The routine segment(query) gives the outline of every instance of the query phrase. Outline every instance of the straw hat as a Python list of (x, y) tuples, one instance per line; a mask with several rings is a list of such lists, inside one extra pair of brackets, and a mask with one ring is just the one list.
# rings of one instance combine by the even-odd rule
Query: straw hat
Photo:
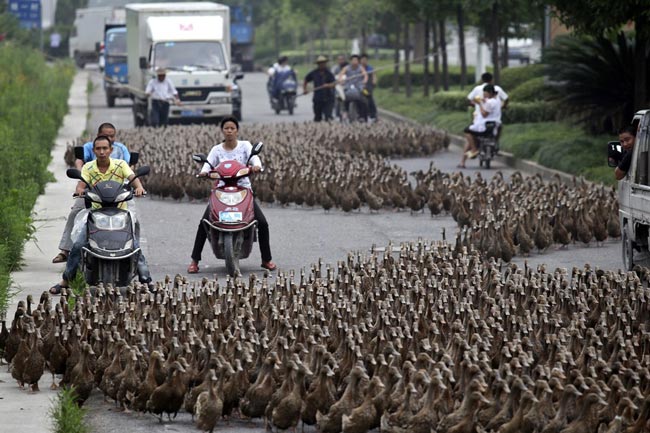
[(156, 75), (166, 75), (167, 71), (164, 67), (158, 67), (156, 70)]
[(319, 55), (315, 62), (316, 64), (321, 63), (328, 62), (328, 58), (327, 57), (323, 55)]

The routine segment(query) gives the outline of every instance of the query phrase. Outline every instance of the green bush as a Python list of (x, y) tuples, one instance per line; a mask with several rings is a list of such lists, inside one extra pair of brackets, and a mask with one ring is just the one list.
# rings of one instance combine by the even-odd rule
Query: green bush
[(86, 409), (78, 406), (75, 400), (75, 393), (74, 388), (64, 389), (59, 393), (54, 401), (49, 413), (52, 419), (53, 426), (53, 433), (88, 433), (90, 430), (84, 420)]
[(540, 77), (544, 75), (544, 65), (540, 64), (534, 64), (530, 65), (517, 67), (509, 67), (501, 70), (499, 82), (495, 84), (499, 84), (508, 94), (524, 83), (534, 78)]
[[(391, 88), (393, 84), (393, 70), (389, 68), (378, 72), (377, 77), (377, 86), (381, 88)], [(422, 86), (424, 83), (424, 73), (423, 66), (418, 64), (411, 65), (411, 78), (413, 86)], [(460, 84), (460, 67), (454, 66), (449, 66), (449, 85), (454, 86)], [(474, 67), (468, 67), (467, 76), (467, 84), (469, 88), (474, 85)], [(434, 81), (433, 68), (430, 64), (430, 71), (429, 82), (433, 87)], [(400, 67), (400, 85), (404, 85), (404, 68)]]
[(441, 92), (435, 93), (432, 97), (432, 101), (439, 109), (451, 111), (468, 111), (469, 107), (467, 97), (467, 92), (461, 91), (450, 91), (446, 92)]
[(24, 242), (34, 233), (31, 214), (36, 198), (43, 192), (45, 184), (53, 178), (47, 170), (51, 150), (63, 117), (67, 110), (67, 97), (74, 69), (70, 63), (47, 64), (41, 54), (36, 51), (6, 41), (0, 48), (0, 141), (2, 148), (0, 155), (0, 183), (4, 191), (0, 195), (0, 251), (3, 258), (0, 262), (0, 313), (6, 309), (6, 303), (2, 305), (2, 299), (7, 299), (8, 279), (3, 277), (19, 267)]
[(527, 81), (508, 93), (511, 101), (515, 102), (532, 102), (546, 99), (551, 90), (550, 86), (547, 86), (545, 77), (537, 77)]
[(557, 106), (555, 103), (544, 101), (539, 101), (535, 102), (513, 102), (509, 103), (506, 109), (502, 113), (502, 122), (505, 124), (520, 123), (534, 123), (552, 121), (557, 120)]

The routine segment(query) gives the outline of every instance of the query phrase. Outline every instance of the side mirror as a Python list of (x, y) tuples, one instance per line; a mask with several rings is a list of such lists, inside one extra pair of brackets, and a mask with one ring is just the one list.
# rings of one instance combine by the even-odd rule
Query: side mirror
[(98, 54), (101, 50), (101, 44), (100, 42), (96, 42), (95, 45), (95, 50)]
[(143, 167), (139, 167), (135, 172), (135, 176), (136, 178), (147, 175), (150, 173), (150, 167), (148, 166), (141, 166)]
[(616, 141), (611, 141), (607, 143), (608, 166), (614, 168), (612, 167), (617, 167), (623, 155), (623, 150), (620, 144), (620, 142)]
[(139, 159), (139, 152), (131, 152), (130, 154), (129, 165), (135, 165), (138, 163)]
[(257, 155), (261, 152), (263, 148), (263, 144), (262, 142), (258, 142), (258, 143), (254, 145), (252, 150), (251, 152), (251, 156), (256, 155)]
[(83, 179), (81, 175), (81, 171), (75, 168), (70, 168), (66, 170), (66, 176), (72, 179), (82, 180), (83, 182)]
[(206, 163), (207, 161), (207, 156), (204, 154), (195, 154), (191, 156), (193, 160), (198, 163)]
[(74, 155), (75, 159), (77, 159), (84, 161), (84, 150), (83, 146), (75, 146), (74, 149)]
[(143, 56), (139, 58), (139, 65), (140, 69), (148, 69), (148, 67), (149, 67), (147, 58)]
[(242, 73), (238, 73), (234, 75), (236, 76), (234, 78), (235, 82), (236, 80), (240, 80), (244, 78), (244, 74)]

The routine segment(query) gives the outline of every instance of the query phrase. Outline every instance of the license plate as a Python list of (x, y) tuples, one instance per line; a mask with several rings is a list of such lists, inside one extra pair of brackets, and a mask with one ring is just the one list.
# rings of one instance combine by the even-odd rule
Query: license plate
[(219, 218), (221, 222), (231, 223), (240, 222), (242, 221), (243, 217), (242, 212), (223, 212), (223, 211), (219, 213)]
[(186, 117), (202, 117), (203, 115), (203, 111), (201, 110), (181, 110), (181, 116)]

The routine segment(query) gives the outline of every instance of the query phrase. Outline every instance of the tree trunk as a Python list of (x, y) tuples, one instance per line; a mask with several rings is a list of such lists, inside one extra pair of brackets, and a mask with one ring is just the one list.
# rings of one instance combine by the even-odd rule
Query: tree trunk
[(467, 83), (467, 67), (465, 46), (464, 25), (464, 13), (463, 8), (461, 2), (457, 6), (458, 37), (459, 41), (459, 52), (461, 69), (460, 84), (462, 90)]
[(437, 26), (432, 23), (433, 48), (434, 64), (434, 93), (439, 92), (441, 87), (440, 70), (440, 47)]
[(405, 65), (404, 69), (405, 73), (405, 77), (406, 97), (409, 98), (412, 96), (412, 86), (410, 70), (410, 35), (409, 31), (410, 27), (410, 23), (406, 22), (404, 25), (404, 43)]
[(501, 64), (502, 68), (507, 68), (508, 66), (508, 58), (509, 52), (508, 41), (508, 37), (507, 30), (505, 35), (504, 33), (503, 40), (503, 50), (501, 54)]
[(446, 31), (445, 20), (444, 18), (439, 21), (440, 44), (440, 48), (442, 59), (442, 69), (443, 89), (448, 92), (449, 88), (449, 79), (448, 62), (446, 46)]
[(361, 53), (367, 53), (367, 28), (365, 24), (361, 26)]
[(427, 17), (424, 22), (424, 52), (423, 65), (424, 69), (423, 86), (423, 96), (428, 97), (430, 93), (429, 89), (430, 85), (429, 81), (430, 77), (429, 68), (430, 70), (429, 57), (429, 45), (430, 31), (431, 23), (429, 18)]
[(498, 6), (498, 2), (495, 0), (492, 7), (491, 17), (492, 27), (492, 32), (491, 36), (492, 42), (492, 52), (493, 74), (494, 82), (498, 84), (500, 80), (500, 73), (499, 50), (498, 46), (499, 44), (499, 33)]
[(274, 43), (275, 59), (279, 58), (280, 54), (279, 30), (279, 22), (278, 24), (279, 19), (275, 18), (274, 21), (273, 25), (274, 29)]
[(393, 82), (392, 93), (399, 93), (399, 76), (400, 72), (399, 63), (400, 57), (399, 59), (400, 47), (400, 33), (401, 35), (400, 27), (400, 23), (398, 19), (396, 22), (394, 49), (394, 61)]
[(648, 103), (648, 58), (649, 46), (646, 33), (650, 33), (650, 20), (645, 19), (639, 14), (635, 20), (635, 55), (634, 78), (634, 110), (646, 108)]

